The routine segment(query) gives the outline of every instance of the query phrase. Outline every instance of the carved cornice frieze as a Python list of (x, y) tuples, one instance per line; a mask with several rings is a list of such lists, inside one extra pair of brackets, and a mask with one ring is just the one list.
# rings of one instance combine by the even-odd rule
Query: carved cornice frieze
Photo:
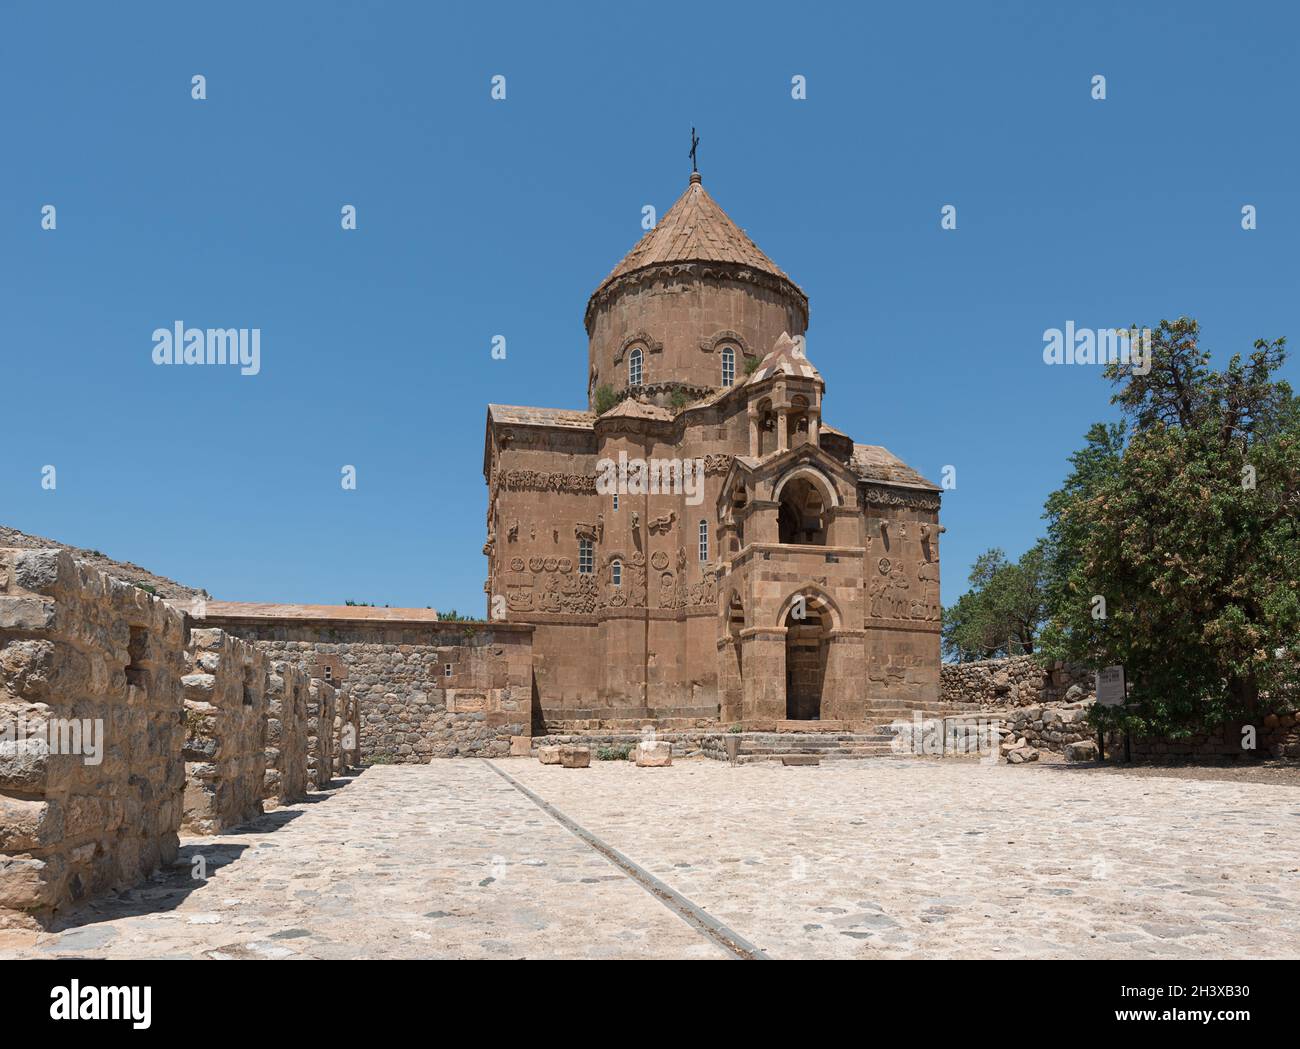
[(874, 484), (866, 484), (861, 487), (863, 502), (891, 506), (896, 506), (937, 512), (940, 508), (940, 498), (938, 493), (884, 487)]
[(537, 491), (589, 495), (596, 493), (596, 476), (553, 472), (543, 472), (527, 470), (511, 470), (502, 474), (501, 487), (511, 491)]
[(622, 292), (640, 285), (658, 282), (707, 281), (732, 281), (752, 284), (787, 296), (792, 299), (802, 312), (803, 327), (807, 327), (808, 313), (808, 300), (803, 291), (787, 278), (736, 263), (718, 262), (683, 262), (648, 266), (623, 275), (598, 289), (591, 297), (584, 315), (584, 324), (590, 334), (593, 314), (597, 309)]

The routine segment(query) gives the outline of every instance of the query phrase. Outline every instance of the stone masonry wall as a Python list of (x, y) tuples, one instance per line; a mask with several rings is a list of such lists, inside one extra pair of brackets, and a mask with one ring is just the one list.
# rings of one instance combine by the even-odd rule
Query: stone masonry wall
[(219, 629), (193, 629), (186, 651), (188, 671), (182, 679), (185, 711), (185, 742), (186, 782), (183, 821), (184, 830), (194, 834), (214, 834), (261, 815), (265, 768), (264, 725), (268, 671), (265, 654)]
[(359, 764), (358, 742), (360, 733), (359, 705), (354, 694), (346, 689), (338, 691), (334, 727), (333, 743), (334, 755), (334, 773), (340, 775)]
[[(1024, 739), (1031, 748), (1062, 752), (1071, 743), (1096, 740), (1098, 734), (1087, 718), (1095, 699), (1094, 679), (1088, 670), (1057, 663), (1045, 670), (1032, 656), (943, 665), (941, 693), (944, 702), (978, 703), (981, 711), (1004, 712), (1007, 726), (1017, 740)], [(1130, 737), (1127, 748), (1134, 761), (1165, 763), (1190, 760), (1219, 762), (1300, 758), (1300, 714), (1283, 710), (1262, 715), (1254, 725), (1255, 749), (1243, 748), (1243, 722), (1234, 722), (1178, 739), (1159, 737)], [(1105, 758), (1112, 761), (1123, 760), (1125, 741), (1122, 734), (1107, 732)]]
[(0, 550), (0, 927), (47, 925), (56, 911), (86, 897), (131, 886), (176, 857), (185, 779), (182, 746), (183, 615), (137, 587), (98, 572), (59, 549)]
[(940, 699), (948, 703), (979, 703), (982, 709), (990, 710), (1057, 702), (1078, 702), (1095, 693), (1092, 671), (1058, 662), (1046, 669), (1032, 656), (1027, 655), (1001, 659), (943, 664), (941, 671)]
[[(1129, 740), (1129, 751), (1133, 760), (1164, 764), (1190, 760), (1226, 763), (1264, 759), (1300, 760), (1300, 714), (1294, 712), (1268, 713), (1253, 725), (1255, 749), (1248, 749), (1242, 742), (1250, 737), (1243, 731), (1247, 723), (1236, 721), (1180, 739), (1133, 737)], [(1121, 734), (1111, 732), (1106, 737), (1106, 759), (1113, 761), (1121, 760), (1124, 752), (1124, 740)]]
[(309, 785), (316, 790), (326, 790), (333, 776), (333, 744), (336, 691), (332, 686), (319, 679), (311, 679), (308, 692), (306, 728), (307, 738), (307, 772)]
[(307, 794), (307, 701), (310, 679), (296, 665), (279, 660), (270, 662), (265, 711), (263, 800), (267, 805), (280, 806), (302, 800)]
[(272, 659), (294, 663), (314, 678), (331, 680), (355, 707), (351, 717), (358, 730), (357, 751), (356, 762), (423, 763), (435, 757), (509, 755), (511, 737), (532, 735), (532, 626), (451, 622), (403, 623), (321, 621), (215, 614), (210, 610), (205, 621), (261, 645)]

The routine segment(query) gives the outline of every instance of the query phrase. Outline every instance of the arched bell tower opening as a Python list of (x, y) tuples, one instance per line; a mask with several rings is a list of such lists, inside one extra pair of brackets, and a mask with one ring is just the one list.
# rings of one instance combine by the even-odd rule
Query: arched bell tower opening
[(791, 720), (820, 720), (821, 716), (823, 686), (825, 682), (831, 624), (829, 613), (810, 602), (796, 602), (787, 615), (784, 624), (786, 628), (786, 719)]
[(781, 488), (778, 512), (778, 541), (783, 544), (826, 545), (827, 509), (822, 492), (819, 487), (804, 477), (795, 477)]

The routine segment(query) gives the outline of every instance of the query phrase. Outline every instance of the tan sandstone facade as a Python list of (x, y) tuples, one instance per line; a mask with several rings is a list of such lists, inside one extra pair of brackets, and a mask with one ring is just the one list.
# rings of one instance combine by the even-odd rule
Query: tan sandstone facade
[(535, 686), (541, 718), (551, 730), (651, 719), (772, 729), (809, 721), (863, 723), (885, 710), (932, 705), (939, 695), (939, 489), (880, 446), (858, 444), (822, 420), (826, 382), (806, 354), (807, 296), (725, 215), (694, 174), (684, 195), (593, 293), (584, 314), (589, 343), (586, 411), (489, 405), (483, 471), (488, 487), (488, 609), (492, 620), (532, 625)]

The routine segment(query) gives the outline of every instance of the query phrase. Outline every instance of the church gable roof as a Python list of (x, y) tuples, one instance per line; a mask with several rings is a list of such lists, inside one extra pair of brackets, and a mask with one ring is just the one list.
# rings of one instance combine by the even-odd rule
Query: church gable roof
[(794, 283), (731, 219), (705, 190), (698, 174), (693, 174), (688, 188), (663, 217), (641, 239), (604, 280), (592, 297), (620, 277), (640, 269), (661, 264), (687, 262), (727, 262), (759, 270)]
[(675, 414), (671, 410), (648, 403), (640, 401), (633, 397), (627, 397), (599, 417), (602, 420), (624, 418), (671, 422), (675, 419)]
[(553, 427), (569, 429), (591, 429), (596, 417), (594, 413), (587, 411), (520, 406), (488, 404), (489, 421), (494, 424), (505, 424)]
[(855, 444), (848, 467), (862, 480), (940, 491), (939, 487), (925, 478), (882, 446)]

